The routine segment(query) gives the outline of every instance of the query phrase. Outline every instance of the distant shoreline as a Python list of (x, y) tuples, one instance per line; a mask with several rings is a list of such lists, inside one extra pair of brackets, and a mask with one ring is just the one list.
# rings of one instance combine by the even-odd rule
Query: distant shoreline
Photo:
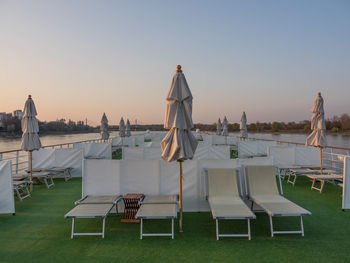
[[(288, 131), (284, 130), (286, 131), (280, 131), (276, 132), (270, 131), (248, 131), (249, 134), (269, 134), (274, 135), (291, 134), (295, 134), (306, 135), (310, 134), (310, 132), (300, 131), (297, 130), (293, 131)], [(99, 131), (98, 130), (94, 131), (77, 131), (61, 132), (59, 131), (55, 132), (51, 132), (39, 133), (39, 136), (61, 135), (78, 134), (99, 133)], [(4, 132), (0, 134), (0, 138), (12, 139), (16, 139), (21, 138), (22, 135), (20, 134), (9, 135)], [(326, 131), (327, 135), (337, 135), (350, 136), (350, 131), (336, 132)], [(210, 132), (214, 133), (216, 131), (201, 131), (204, 132)], [(239, 131), (234, 131), (234, 133), (239, 133)]]

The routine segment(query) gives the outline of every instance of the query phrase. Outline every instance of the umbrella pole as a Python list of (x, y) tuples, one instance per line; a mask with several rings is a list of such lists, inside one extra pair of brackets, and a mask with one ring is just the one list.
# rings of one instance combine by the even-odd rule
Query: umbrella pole
[(179, 231), (182, 232), (183, 232), (182, 215), (183, 210), (182, 203), (182, 160), (178, 160), (179, 166), (179, 208), (180, 212), (179, 225)]
[[(30, 181), (33, 181), (32, 176), (32, 151), (30, 151)], [(33, 189), (33, 183), (31, 183), (30, 186), (30, 190), (32, 193)]]
[(318, 147), (320, 148), (320, 170), (321, 176), (323, 173), (323, 164), (322, 151), (322, 147)]

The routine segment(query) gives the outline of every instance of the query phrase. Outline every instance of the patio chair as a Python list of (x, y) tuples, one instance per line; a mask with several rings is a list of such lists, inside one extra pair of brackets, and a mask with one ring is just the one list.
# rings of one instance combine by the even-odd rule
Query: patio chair
[[(239, 180), (237, 170), (233, 169), (207, 169), (208, 193), (208, 200), (213, 218), (216, 222), (216, 238), (218, 241), (220, 237), (248, 237), (249, 241), (251, 238), (250, 223), (250, 219), (255, 219), (256, 217), (254, 214), (244, 202), (241, 198), (238, 187), (242, 191), (241, 182), (237, 183)], [(219, 220), (235, 220), (238, 219), (246, 219), (248, 224), (248, 234), (223, 234), (219, 233)]]
[[(246, 166), (245, 169), (246, 191), (248, 194), (248, 198), (252, 203), (252, 210), (254, 204), (259, 206), (269, 215), (271, 235), (272, 237), (276, 234), (300, 234), (304, 237), (304, 230), (302, 216), (311, 215), (311, 212), (297, 205), (279, 194), (276, 179), (274, 166)], [(275, 231), (273, 228), (273, 222), (272, 217), (280, 217), (283, 216), (294, 216), (300, 217), (300, 223), (301, 229), (294, 231)]]

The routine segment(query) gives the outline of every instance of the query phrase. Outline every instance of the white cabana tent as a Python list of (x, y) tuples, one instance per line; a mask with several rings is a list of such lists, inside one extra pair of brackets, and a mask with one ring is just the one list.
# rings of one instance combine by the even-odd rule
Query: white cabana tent
[(179, 165), (179, 202), (180, 216), (179, 225), (181, 233), (182, 231), (182, 161), (193, 158), (198, 143), (190, 130), (194, 127), (192, 119), (192, 95), (180, 65), (178, 65), (177, 70), (173, 78), (171, 86), (166, 99), (167, 99), (168, 103), (165, 116), (164, 127), (165, 128), (170, 130), (161, 142), (162, 154), (162, 158), (168, 162), (177, 161)]
[(12, 172), (12, 164), (10, 160), (5, 160), (7, 161), (0, 161), (0, 214), (14, 214), (15, 212), (15, 206), (13, 189)]

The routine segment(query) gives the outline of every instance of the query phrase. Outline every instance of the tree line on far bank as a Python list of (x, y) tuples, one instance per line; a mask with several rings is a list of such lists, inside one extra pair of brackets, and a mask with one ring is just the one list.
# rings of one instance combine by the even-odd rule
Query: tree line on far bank
[[(93, 127), (85, 124), (84, 121), (80, 121), (76, 122), (71, 120), (60, 119), (55, 121), (45, 122), (39, 122), (39, 126), (40, 134), (59, 133), (99, 132), (99, 126)], [(247, 124), (248, 131), (253, 132), (291, 132), (310, 133), (310, 120), (305, 120), (298, 122), (256, 122)], [(347, 113), (340, 116), (335, 116), (325, 121), (327, 131), (336, 132), (350, 132), (350, 117)], [(4, 135), (21, 135), (21, 121), (16, 117), (9, 117), (4, 119), (0, 128), (0, 133)], [(131, 125), (131, 130), (144, 131), (148, 129), (152, 131), (163, 131), (165, 130), (162, 124), (153, 124), (151, 125)], [(195, 124), (195, 129), (199, 129), (202, 131), (207, 131), (216, 132), (216, 123), (212, 124), (199, 124)], [(229, 123), (228, 128), (229, 132), (238, 132), (240, 129), (240, 123)], [(110, 130), (118, 130), (119, 126), (110, 126)]]

